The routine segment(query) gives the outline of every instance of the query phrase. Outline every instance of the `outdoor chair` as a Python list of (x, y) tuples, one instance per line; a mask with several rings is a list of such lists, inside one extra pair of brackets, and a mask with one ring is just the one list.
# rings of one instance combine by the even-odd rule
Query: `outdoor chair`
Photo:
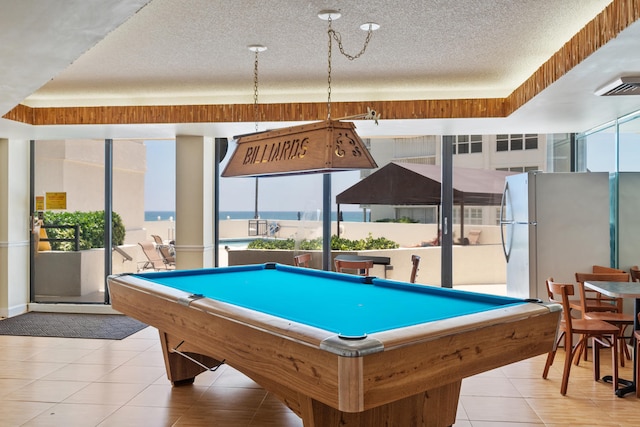
[(165, 244), (160, 236), (156, 235), (151, 235), (155, 242), (157, 251), (159, 252), (161, 256), (163, 261), (166, 265), (175, 266), (175, 256), (171, 253), (170, 246)]
[[(562, 395), (567, 394), (568, 382), (573, 359), (579, 359), (581, 351), (586, 351), (588, 340), (592, 339), (593, 358), (594, 380), (598, 381), (600, 377), (600, 349), (603, 347), (611, 349), (612, 365), (612, 380), (614, 392), (617, 388), (618, 380), (618, 354), (616, 348), (616, 341), (620, 331), (618, 327), (600, 320), (586, 319), (577, 319), (572, 317), (569, 297), (574, 295), (574, 284), (556, 283), (550, 278), (546, 282), (551, 302), (560, 303), (564, 309), (559, 327), (559, 334), (552, 351), (548, 353), (542, 377), (546, 380), (550, 368), (553, 363), (558, 346), (564, 337), (564, 346), (566, 354), (560, 391)], [(580, 337), (578, 341), (574, 346), (573, 341), (574, 333)]]
[(147, 259), (147, 261), (139, 262), (138, 265), (138, 271), (152, 269), (156, 271), (173, 269), (174, 267), (167, 264), (166, 265), (164, 261), (157, 250), (153, 242), (144, 241), (138, 243)]
[(309, 263), (311, 262), (312, 256), (309, 252), (305, 254), (301, 254), (296, 256), (294, 256), (294, 265), (296, 266), (309, 268), (310, 267)]
[(342, 273), (353, 272), (358, 275), (367, 276), (369, 275), (369, 271), (373, 266), (373, 260), (361, 260), (357, 261), (334, 259), (335, 266), (335, 270)]
[(421, 257), (417, 255), (413, 255), (411, 256), (412, 268), (410, 276), (410, 283), (415, 283), (416, 278), (417, 276), (418, 268), (420, 261)]
[(156, 248), (157, 250), (160, 254), (164, 263), (169, 266), (175, 266), (175, 256), (173, 255), (172, 254), (170, 250), (170, 246), (166, 245), (157, 245)]
[(467, 237), (470, 245), (476, 245), (479, 243), (480, 233), (481, 235), (481, 230), (470, 230)]

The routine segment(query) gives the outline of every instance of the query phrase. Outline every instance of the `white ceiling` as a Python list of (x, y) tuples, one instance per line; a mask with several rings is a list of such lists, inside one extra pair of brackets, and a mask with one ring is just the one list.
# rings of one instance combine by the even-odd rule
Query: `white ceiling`
[[(343, 16), (332, 23), (333, 29), (341, 34), (346, 53), (354, 54), (362, 49), (366, 34), (358, 28), (365, 21), (381, 24), (361, 58), (351, 61), (340, 54), (336, 41), (332, 41), (332, 101), (356, 101), (506, 97), (611, 2), (607, 0), (405, 0), (397, 3), (386, 0), (350, 1), (298, 0), (150, 0), (114, 0), (107, 2), (100, 0), (0, 0), (0, 115), (21, 103), (30, 107), (128, 105), (151, 105), (253, 103), (254, 54), (246, 48), (251, 44), (265, 44), (268, 50), (259, 54), (259, 102), (327, 102), (328, 23), (316, 16), (323, 9), (339, 9)], [(358, 133), (364, 137), (429, 134), (521, 132), (572, 132), (585, 130), (640, 108), (640, 96), (597, 97), (592, 92), (620, 75), (640, 74), (640, 23), (636, 23), (506, 119), (383, 120), (377, 126), (371, 121), (357, 121)], [(255, 124), (210, 124), (75, 126), (31, 126), (0, 119), (0, 136), (35, 138), (170, 138), (181, 132), (220, 136), (251, 132)], [(282, 127), (290, 123), (261, 123), (264, 128)]]

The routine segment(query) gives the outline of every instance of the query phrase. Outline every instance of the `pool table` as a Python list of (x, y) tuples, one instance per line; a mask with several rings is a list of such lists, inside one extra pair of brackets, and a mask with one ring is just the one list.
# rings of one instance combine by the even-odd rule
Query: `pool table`
[(560, 306), (517, 299), (269, 263), (265, 264), (194, 270), (115, 275), (108, 277), (108, 289), (114, 309), (159, 329), (169, 381), (176, 385), (191, 383), (196, 375), (224, 362), (244, 373), (276, 396), (301, 417), (306, 427), (346, 426), (449, 426), (455, 422), (460, 386), (463, 378), (550, 351), (556, 335), (560, 312)]

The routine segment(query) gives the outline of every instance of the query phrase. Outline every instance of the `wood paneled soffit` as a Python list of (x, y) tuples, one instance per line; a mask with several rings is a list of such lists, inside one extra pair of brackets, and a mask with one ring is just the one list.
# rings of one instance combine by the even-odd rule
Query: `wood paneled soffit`
[[(203, 123), (250, 122), (255, 120), (254, 104), (232, 104), (230, 105), (196, 105), (150, 106), (71, 107), (51, 108), (33, 108), (20, 105), (5, 115), (4, 118), (34, 125), (121, 124)], [(383, 112), (383, 119), (462, 118), (504, 117), (504, 99), (457, 99), (450, 100), (375, 101), (371, 102), (332, 102), (332, 116), (336, 118), (355, 115), (367, 111), (367, 107)], [(326, 103), (281, 103), (277, 104), (259, 104), (259, 121), (312, 121), (325, 120), (327, 115)]]

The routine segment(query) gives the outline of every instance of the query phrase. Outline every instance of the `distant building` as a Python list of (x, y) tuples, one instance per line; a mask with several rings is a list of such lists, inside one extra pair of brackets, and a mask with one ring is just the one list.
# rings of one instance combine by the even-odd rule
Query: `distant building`
[[(105, 186), (104, 157), (104, 141), (100, 140), (74, 139), (70, 140), (56, 140), (36, 141), (34, 177), (34, 190), (37, 197), (48, 192), (66, 192), (67, 212), (82, 211), (104, 211), (104, 190)], [(119, 139), (113, 145), (113, 210), (120, 216), (126, 228), (125, 244), (134, 244), (147, 238), (144, 228), (144, 181), (146, 169), (146, 148), (142, 140), (129, 140)]]
[[(454, 167), (474, 168), (520, 172), (525, 172), (534, 170), (551, 171), (570, 171), (570, 134), (501, 134), (497, 135), (456, 135), (453, 148), (454, 160)], [(370, 139), (365, 141), (379, 168), (393, 161), (420, 164), (440, 165), (442, 135), (429, 135), (411, 138)], [(371, 205), (362, 207), (370, 210), (370, 217), (372, 221), (390, 218), (399, 218), (406, 217), (424, 223), (436, 223), (438, 219), (437, 206), (403, 206)], [(494, 225), (499, 223), (499, 207), (465, 206), (464, 215), (465, 224), (477, 224)], [(459, 223), (460, 219), (459, 207), (454, 205), (454, 223)], [(361, 178), (367, 177), (378, 169), (362, 170)]]

